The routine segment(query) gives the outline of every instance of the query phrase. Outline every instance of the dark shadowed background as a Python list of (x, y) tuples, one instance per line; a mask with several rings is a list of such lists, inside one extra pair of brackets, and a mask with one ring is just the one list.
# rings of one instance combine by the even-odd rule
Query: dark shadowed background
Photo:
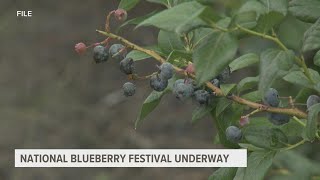
[[(105, 38), (95, 33), (95, 29), (100, 29), (104, 27), (105, 17), (108, 12), (117, 8), (118, 1), (114, 0), (69, 1), (59, 0), (52, 1), (48, 0), (1, 0), (0, 5), (0, 109), (0, 179), (27, 180), (38, 180), (73, 179), (88, 180), (129, 179), (133, 180), (150, 179), (158, 180), (163, 179), (206, 179), (214, 169), (208, 168), (52, 168), (14, 168), (14, 148), (217, 148), (212, 143), (216, 128), (208, 117), (195, 125), (191, 125), (191, 111), (195, 106), (194, 102), (181, 103), (171, 95), (166, 95), (159, 107), (150, 115), (138, 130), (134, 130), (133, 123), (137, 116), (142, 103), (151, 91), (147, 81), (138, 82), (137, 94), (130, 98), (124, 98), (121, 90), (122, 84), (128, 80), (119, 70), (117, 61), (112, 61), (98, 65), (93, 63), (91, 52), (81, 57), (74, 52), (74, 45), (81, 41), (88, 44), (100, 41)], [(121, 35), (140, 45), (150, 45), (156, 42), (157, 30), (150, 28), (143, 28), (133, 31), (131, 26), (122, 31)], [(143, 2), (129, 13), (129, 18), (145, 14), (162, 7)], [(138, 71), (144, 74), (156, 69), (156, 62), (151, 59), (137, 64)], [(16, 10), (33, 10), (33, 18), (16, 18)]]

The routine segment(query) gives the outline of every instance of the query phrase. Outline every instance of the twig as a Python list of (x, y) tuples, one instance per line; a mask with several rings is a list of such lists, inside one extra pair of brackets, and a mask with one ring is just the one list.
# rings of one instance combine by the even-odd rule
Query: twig
[[(254, 109), (259, 109), (265, 111), (276, 113), (280, 113), (295, 116), (302, 118), (306, 118), (307, 114), (304, 112), (296, 108), (279, 108), (269, 107), (265, 108), (265, 105), (249, 101), (238, 96), (233, 95), (229, 96), (228, 97), (228, 98), (240, 104), (241, 104), (245, 105)], [(131, 42), (124, 38), (109, 32), (99, 31), (101, 30), (95, 30), (99, 33), (117, 40), (121, 42), (127, 46), (129, 48), (143, 52), (151, 56), (156, 60), (162, 63), (166, 62), (167, 61), (163, 58), (157, 53), (155, 51), (143, 48)], [(221, 89), (215, 86), (210, 82), (205, 83), (207, 87), (214, 91), (217, 96), (225, 97), (228, 96), (224, 94)], [(184, 70), (181, 69), (175, 66), (173, 66), (176, 72), (182, 74), (182, 75), (187, 76), (187, 75)], [(196, 77), (192, 74), (188, 74), (191, 78), (195, 78)]]

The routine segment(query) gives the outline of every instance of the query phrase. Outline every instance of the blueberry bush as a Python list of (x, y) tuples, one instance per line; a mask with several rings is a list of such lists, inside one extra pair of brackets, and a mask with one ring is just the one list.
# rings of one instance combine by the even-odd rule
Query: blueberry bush
[[(112, 59), (119, 62), (119, 69), (130, 79), (123, 86), (123, 92), (126, 97), (133, 96), (139, 88), (133, 82), (138, 81), (148, 81), (152, 91), (142, 105), (141, 110), (135, 122), (136, 128), (142, 123), (146, 116), (155, 109), (165, 94), (172, 93), (180, 102), (193, 98), (198, 105), (190, 119), (195, 123), (207, 115), (211, 116), (218, 132), (215, 136), (214, 143), (222, 144), (225, 148), (248, 148), (248, 168), (219, 168), (208, 179), (246, 179), (255, 180), (267, 178), (272, 179), (316, 179), (320, 177), (320, 164), (301, 153), (296, 152), (295, 148), (320, 141), (319, 115), (320, 111), (320, 0), (147, 0), (148, 2), (160, 4), (163, 8), (147, 11), (143, 17), (130, 18), (130, 10), (139, 4), (140, 0), (121, 0), (118, 9), (108, 13), (103, 29), (96, 30), (105, 40), (88, 46), (82, 42), (75, 45), (76, 53), (83, 55), (88, 49), (93, 48), (93, 59), (96, 64), (107, 63)], [(121, 36), (121, 28), (127, 25), (134, 25), (135, 29), (147, 26), (152, 26), (158, 29), (158, 43), (143, 47), (128, 40)], [(136, 63), (150, 58), (154, 59), (158, 70), (147, 75), (141, 75), (135, 69)], [(111, 29), (110, 21), (122, 22), (117, 29)], [(233, 74), (237, 76), (233, 82), (229, 79)], [(246, 73), (249, 69), (253, 73)]]

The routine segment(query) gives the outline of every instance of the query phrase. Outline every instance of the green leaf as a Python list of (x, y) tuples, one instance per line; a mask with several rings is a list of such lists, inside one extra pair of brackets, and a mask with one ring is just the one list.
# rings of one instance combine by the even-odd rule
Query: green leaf
[[(135, 61), (143, 60), (151, 57), (150, 55), (146, 54), (143, 52), (137, 50), (133, 50), (131, 51), (125, 56), (131, 58)], [(146, 49), (154, 50), (155, 51), (161, 54), (162, 53), (158, 51), (160, 51), (158, 47), (146, 47)]]
[(294, 102), (300, 103), (304, 103), (306, 102), (308, 97), (314, 93), (314, 90), (307, 88), (303, 88), (303, 90), (302, 88), (294, 99)]
[(224, 95), (228, 95), (236, 86), (236, 84), (222, 84), (220, 87), (220, 88), (224, 94)]
[(135, 122), (135, 128), (137, 128), (140, 123), (144, 120), (146, 116), (152, 112), (158, 105), (160, 103), (161, 99), (168, 91), (164, 90), (166, 91), (160, 92), (155, 91), (151, 92), (151, 93), (144, 102), (141, 109), (140, 113), (136, 121)]
[(186, 51), (178, 50), (173, 50), (169, 55), (167, 59), (167, 63), (168, 62), (178, 67), (183, 68), (184, 68), (187, 63), (188, 65), (188, 63), (192, 58), (192, 54)]
[(195, 66), (196, 72), (196, 79), (198, 84), (201, 84), (205, 82), (218, 75), (222, 70), (228, 66), (232, 59), (235, 55), (238, 47), (236, 39), (228, 33), (222, 33), (213, 33), (196, 48), (193, 54), (193, 59)]
[(257, 147), (268, 149), (278, 149), (286, 146), (287, 141), (288, 143), (288, 139), (287, 137), (280, 129), (267, 127), (256, 125), (257, 126), (252, 125), (247, 127), (246, 127), (243, 133), (246, 140), (248, 142), (253, 145)]
[(169, 7), (169, 4), (167, 3), (170, 3), (170, 0), (147, 0), (148, 2), (160, 4), (165, 5), (167, 7)]
[(217, 21), (220, 19), (218, 15), (214, 13), (214, 10), (212, 8), (208, 7), (207, 7), (203, 9), (201, 13), (200, 13), (198, 17), (201, 19), (207, 24), (212, 27), (215, 27)]
[(243, 113), (244, 107), (244, 106), (234, 103), (230, 106), (229, 106), (223, 110), (223, 112), (218, 116), (216, 116), (215, 110), (211, 111), (211, 114), (214, 120), (215, 120), (215, 124), (217, 128), (219, 136), (220, 143), (224, 145), (225, 147), (230, 148), (236, 148), (239, 146), (238, 145), (231, 142), (226, 139), (225, 131), (227, 127), (228, 127), (231, 125), (236, 123), (240, 118)]
[(243, 79), (238, 83), (237, 87), (237, 91), (240, 92), (247, 90), (249, 90), (257, 86), (257, 85), (259, 81), (259, 76), (255, 77), (247, 77)]
[[(299, 71), (294, 71), (292, 72), (291, 72), (284, 77), (283, 78), (284, 80), (293, 84), (295, 84), (308, 88), (317, 90), (312, 82), (307, 78), (303, 72)], [(316, 82), (320, 82), (320, 77), (319, 73), (311, 69), (309, 69), (310, 75), (311, 73), (311, 78)]]
[(248, 160), (248, 166), (245, 168), (238, 168), (238, 170), (234, 179), (235, 180), (260, 180), (264, 179), (264, 178), (272, 164), (272, 161), (276, 153), (277, 152), (271, 151), (256, 151), (258, 152), (253, 152), (249, 155)]
[(124, 10), (128, 11), (136, 6), (140, 1), (141, 0), (121, 0), (119, 4), (118, 8), (124, 9)]
[(316, 55), (314, 57), (314, 64), (318, 66), (320, 66), (320, 50), (318, 51), (317, 51)]
[(315, 22), (320, 16), (320, 1), (318, 0), (293, 0), (289, 2), (289, 10), (291, 14), (304, 21), (309, 22)]
[(288, 10), (288, 1), (286, 0), (259, 0), (266, 8), (268, 13), (269, 12), (274, 11), (284, 14), (282, 15), (286, 15)]
[(257, 21), (256, 20), (257, 16), (256, 12), (252, 11), (247, 11), (249, 12), (244, 12), (236, 14), (233, 18), (233, 21), (231, 23), (231, 27), (235, 27), (237, 24), (243, 27), (251, 29), (257, 25)]
[(209, 180), (233, 180), (234, 177), (237, 171), (237, 168), (220, 168), (214, 172), (208, 179)]
[(251, 144), (243, 143), (239, 143), (239, 146), (243, 148), (248, 150), (249, 151), (262, 151), (265, 149), (257, 147)]
[(242, 98), (243, 98), (250, 101), (254, 102), (258, 102), (261, 101), (262, 98), (260, 92), (258, 91), (254, 91), (243, 95)]
[(306, 126), (306, 135), (308, 139), (308, 140), (313, 141), (315, 139), (318, 128), (318, 122), (320, 118), (319, 119), (320, 108), (320, 104), (316, 104), (311, 107), (310, 108), (308, 114), (308, 118)]
[(302, 49), (304, 52), (312, 50), (320, 49), (320, 17), (304, 34), (303, 44)]
[(230, 63), (229, 67), (230, 67), (231, 72), (233, 72), (240, 69), (253, 65), (259, 62), (259, 56), (257, 54), (253, 53), (250, 53), (243, 55), (239, 57)]
[(214, 115), (218, 116), (224, 111), (225, 111), (228, 106), (232, 104), (232, 101), (229, 100), (225, 98), (220, 98), (218, 101), (216, 109), (216, 114)]
[(260, 16), (258, 15), (263, 14), (267, 12), (267, 9), (266, 8), (261, 2), (257, 1), (248, 1), (244, 3), (239, 9), (238, 13), (248, 12), (252, 11), (256, 12), (257, 16)]
[(284, 19), (284, 15), (279, 12), (272, 11), (266, 14), (261, 15), (258, 20), (257, 25), (255, 28), (256, 31), (264, 33), (268, 33), (273, 27), (277, 25)]
[(137, 25), (146, 19), (152, 16), (158, 12), (156, 11), (154, 11), (144, 16), (140, 16), (136, 18), (131, 19), (125, 22), (118, 27), (117, 31), (118, 33), (119, 29), (127, 25)]
[(201, 107), (197, 107), (194, 111), (193, 109), (192, 116), (192, 124), (196, 123), (197, 122), (203, 118), (210, 113), (210, 112), (213, 108), (209, 106), (199, 106)]
[(135, 122), (135, 127), (136, 129), (146, 117), (149, 114), (157, 107), (160, 102), (162, 97), (166, 94), (172, 90), (172, 87), (176, 79), (175, 77), (174, 77), (169, 80), (169, 82), (168, 87), (163, 91), (162, 92), (152, 91), (151, 93), (146, 99), (143, 104), (138, 117), (136, 121)]
[[(287, 179), (310, 179), (310, 177), (315, 175), (319, 176), (320, 174), (319, 170), (320, 166), (319, 162), (312, 160), (308, 158), (304, 155), (296, 151), (284, 151), (286, 152), (279, 153), (274, 159), (274, 164), (277, 168), (274, 170), (281, 169), (287, 169), (289, 173), (289, 174), (286, 175)], [(294, 162), (300, 162), (298, 163), (292, 163)]]
[(198, 26), (203, 25), (204, 25), (204, 22), (198, 17), (201, 12), (203, 11), (204, 7), (204, 6), (197, 2), (193, 1), (191, 2), (186, 2), (173, 7), (173, 8), (168, 9), (161, 12), (147, 19), (138, 25), (138, 27), (141, 26), (146, 26), (151, 25), (167, 31), (173, 31), (178, 33), (179, 34), (186, 33)]
[(143, 60), (151, 57), (150, 55), (146, 54), (143, 52), (135, 50), (133, 50), (129, 52), (126, 57), (132, 58), (135, 62), (136, 61)]
[(168, 54), (175, 50), (184, 50), (184, 43), (181, 38), (177, 33), (173, 32), (166, 31), (162, 30), (161, 29), (158, 35), (158, 45), (161, 50), (165, 53)]
[(285, 51), (274, 49), (268, 49), (261, 54), (260, 63), (260, 67), (259, 86), (259, 90), (262, 95), (265, 91), (272, 86), (273, 82), (279, 78), (280, 77), (282, 77), (287, 74), (290, 69), (293, 65), (294, 59), (293, 61), (294, 55), (292, 51)]
[(279, 38), (289, 49), (293, 49), (299, 51), (301, 51), (300, 50), (302, 46), (302, 42), (305, 31), (310, 27), (310, 24), (303, 22), (294, 17), (289, 15), (289, 16), (286, 17), (279, 26), (278, 31), (277, 33)]

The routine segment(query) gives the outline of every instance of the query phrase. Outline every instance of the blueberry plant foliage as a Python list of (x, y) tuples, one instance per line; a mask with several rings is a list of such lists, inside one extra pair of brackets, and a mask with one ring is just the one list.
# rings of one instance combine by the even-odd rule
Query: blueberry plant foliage
[[(88, 48), (93, 48), (93, 59), (96, 64), (107, 63), (112, 59), (119, 62), (119, 68), (128, 78), (130, 82), (125, 82), (123, 86), (124, 95), (128, 97), (134, 95), (137, 88), (134, 81), (147, 81), (152, 91), (144, 102), (135, 123), (135, 127), (139, 126), (143, 121), (157, 106), (165, 94), (172, 93), (180, 102), (192, 98), (196, 100), (198, 106), (193, 112), (191, 120), (195, 123), (207, 115), (212, 116), (217, 130), (214, 142), (221, 144), (227, 148), (248, 148), (248, 168), (219, 168), (208, 179), (244, 179), (255, 180), (267, 178), (272, 179), (314, 179), (320, 177), (320, 164), (307, 158), (304, 154), (292, 150), (301, 145), (314, 143), (320, 140), (319, 118), (320, 108), (320, 0), (156, 0), (146, 0), (147, 2), (159, 4), (162, 8), (151, 10), (141, 17), (130, 18), (130, 10), (139, 4), (141, 0), (120, 0), (118, 9), (107, 13), (105, 25), (103, 29), (96, 30), (105, 40), (88, 46), (84, 43), (76, 43), (75, 50), (80, 54), (85, 54)], [(145, 47), (140, 46), (121, 36), (121, 28), (127, 25), (135, 25), (135, 29), (150, 26), (158, 28), (158, 42)], [(152, 58), (159, 70), (145, 76), (139, 75), (135, 68), (136, 63)], [(110, 29), (110, 23), (113, 19), (122, 23), (117, 29)], [(237, 78), (229, 79), (233, 74), (237, 74)], [(251, 69), (252, 73), (242, 73)]]

